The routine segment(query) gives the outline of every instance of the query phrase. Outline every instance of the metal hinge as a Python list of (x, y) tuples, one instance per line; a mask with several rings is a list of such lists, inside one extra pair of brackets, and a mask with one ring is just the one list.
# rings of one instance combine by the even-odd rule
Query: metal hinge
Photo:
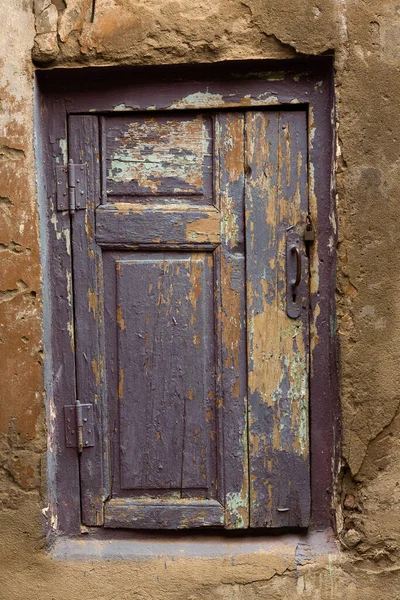
[(73, 405), (64, 406), (65, 428), (65, 432), (66, 446), (77, 448), (79, 452), (82, 452), (83, 448), (94, 447), (94, 429), (93, 404), (82, 404), (78, 403)]
[(67, 166), (57, 165), (56, 169), (57, 183), (57, 210), (63, 211), (69, 210), (72, 214), (77, 210), (81, 210), (86, 208), (87, 189), (87, 168), (86, 164), (75, 164), (70, 159)]

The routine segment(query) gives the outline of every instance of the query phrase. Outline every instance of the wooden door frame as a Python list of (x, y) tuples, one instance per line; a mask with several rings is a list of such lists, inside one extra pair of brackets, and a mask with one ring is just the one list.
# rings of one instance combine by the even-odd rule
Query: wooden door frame
[(56, 165), (65, 165), (67, 161), (67, 121), (70, 114), (101, 114), (122, 111), (154, 110), (154, 105), (163, 110), (242, 109), (306, 106), (308, 115), (309, 177), (309, 199), (311, 215), (317, 226), (317, 240), (310, 252), (311, 291), (310, 388), (310, 422), (312, 530), (332, 528), (332, 491), (340, 452), (340, 417), (335, 316), (336, 245), (337, 235), (334, 178), (334, 123), (333, 62), (329, 56), (317, 59), (288, 61), (242, 61), (208, 65), (66, 69), (43, 70), (36, 73), (36, 147), (42, 255), (45, 368), (45, 384), (48, 430), (48, 513), (51, 532), (74, 534), (81, 532), (78, 452), (72, 448), (66, 448), (64, 440), (64, 405), (75, 403), (74, 329), (70, 214), (56, 210)]

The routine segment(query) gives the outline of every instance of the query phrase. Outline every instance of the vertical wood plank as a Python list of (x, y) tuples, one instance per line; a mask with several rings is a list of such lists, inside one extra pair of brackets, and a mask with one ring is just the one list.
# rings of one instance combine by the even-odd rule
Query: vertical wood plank
[(246, 119), (246, 158), (249, 169), (246, 184), (246, 239), (249, 424), (250, 500), (250, 527), (308, 526), (309, 521), (310, 499), (308, 410), (308, 338), (309, 334), (308, 265), (304, 247), (302, 253), (302, 284), (297, 292), (301, 297), (302, 312), (298, 320), (287, 317), (285, 302), (286, 288), (285, 251), (287, 230), (303, 233), (308, 208), (307, 185), (307, 128), (305, 112), (248, 112)]
[(64, 415), (64, 405), (75, 403), (75, 355), (73, 318), (72, 276), (70, 215), (67, 211), (57, 211), (56, 192), (57, 179), (56, 174), (56, 165), (66, 164), (65, 148), (67, 135), (64, 103), (48, 100), (39, 112), (40, 117), (39, 130), (46, 144), (44, 152), (38, 154), (38, 166), (44, 170), (39, 187), (41, 209), (41, 234), (43, 273), (43, 311), (45, 356), (45, 373), (48, 437), (48, 465), (47, 476), (49, 511), (49, 522), (51, 530), (68, 534), (79, 533), (80, 515), (79, 465), (76, 450), (65, 446)]
[(220, 447), (222, 451), (220, 472), (223, 477), (221, 490), (225, 507), (225, 528), (247, 528), (249, 521), (248, 476), (246, 347), (245, 320), (245, 271), (244, 248), (244, 113), (219, 113), (216, 123), (217, 199), (221, 213), (221, 245), (218, 252), (220, 273), (218, 285), (218, 326), (220, 343), (219, 370), (219, 400), (222, 404), (220, 438)]
[(80, 460), (82, 522), (87, 525), (101, 525), (103, 521), (103, 504), (107, 491), (105, 486), (107, 477), (104, 467), (103, 443), (106, 429), (105, 423), (103, 390), (104, 368), (104, 342), (102, 338), (103, 318), (101, 297), (103, 286), (102, 277), (101, 252), (94, 240), (95, 224), (95, 210), (99, 203), (100, 192), (99, 143), (98, 117), (92, 116), (69, 116), (69, 155), (75, 163), (87, 164), (88, 174), (87, 209), (77, 211), (72, 217), (73, 282), (74, 286), (77, 395), (80, 403), (92, 403), (94, 407), (95, 437), (95, 446), (83, 449)]

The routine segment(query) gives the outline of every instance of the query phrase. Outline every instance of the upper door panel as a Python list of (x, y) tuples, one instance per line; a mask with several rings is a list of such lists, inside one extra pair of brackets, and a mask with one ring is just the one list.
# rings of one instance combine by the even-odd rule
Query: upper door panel
[(135, 241), (145, 244), (159, 243), (164, 244), (215, 244), (220, 242), (219, 214), (215, 205), (213, 141), (214, 137), (213, 116), (193, 113), (164, 114), (154, 113), (150, 115), (120, 116), (102, 117), (103, 192), (102, 205), (97, 211), (96, 226), (97, 241), (101, 243), (113, 243), (130, 244)]
[(208, 115), (192, 114), (162, 114), (138, 115), (134, 121), (128, 116), (104, 119), (105, 129), (104, 145), (105, 159), (107, 201), (115, 202), (119, 201), (148, 203), (167, 202), (173, 199), (195, 204), (212, 204), (212, 172), (213, 168), (212, 145), (212, 117)]

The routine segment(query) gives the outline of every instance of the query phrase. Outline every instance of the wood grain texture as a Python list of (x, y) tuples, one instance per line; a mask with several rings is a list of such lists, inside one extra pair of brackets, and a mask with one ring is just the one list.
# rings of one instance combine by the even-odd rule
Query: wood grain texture
[[(218, 247), (221, 237), (221, 215), (212, 195), (213, 147), (214, 128), (211, 117), (187, 113), (186, 115), (104, 118), (102, 122), (102, 155), (108, 157), (103, 165), (104, 178), (103, 205), (96, 209), (96, 241), (103, 249), (105, 281), (104, 299), (107, 346), (107, 379), (112, 451), (112, 502), (147, 494), (146, 514), (153, 527), (155, 515), (159, 514), (159, 527), (165, 527), (165, 515), (173, 505), (166, 505), (152, 513), (151, 505), (171, 497), (198, 501), (203, 498), (220, 500), (218, 519), (212, 518), (210, 523), (221, 525), (222, 487), (222, 466), (216, 466), (222, 451), (217, 452), (217, 445), (223, 443), (217, 432), (216, 358), (219, 354), (216, 330), (216, 282), (220, 276)], [(171, 527), (180, 527), (176, 515), (185, 523), (201, 526), (188, 504), (168, 519)], [(143, 518), (135, 518), (133, 527), (148, 527)]]
[(64, 534), (72, 534), (79, 530), (81, 518), (80, 497), (79, 464), (78, 456), (75, 449), (65, 447), (64, 405), (74, 403), (76, 399), (76, 386), (73, 297), (70, 217), (68, 212), (58, 212), (56, 208), (56, 165), (67, 163), (63, 151), (67, 134), (66, 119), (59, 118), (65, 109), (64, 103), (49, 101), (43, 108), (40, 114), (40, 125), (46, 145), (43, 155), (43, 170), (47, 177), (43, 184), (42, 193), (45, 200), (45, 233), (41, 241), (47, 250), (43, 252), (43, 279), (44, 311), (43, 315), (45, 352), (47, 357), (47, 375), (45, 370), (48, 440), (47, 465), (48, 504), (49, 502), (48, 520), (51, 527)]
[(105, 526), (111, 528), (123, 527), (141, 529), (180, 529), (210, 527), (220, 527), (224, 520), (224, 508), (216, 501), (186, 501), (177, 498), (166, 501), (156, 501), (147, 499), (125, 500), (112, 500), (107, 503), (105, 514)]
[(250, 522), (252, 527), (308, 526), (309, 521), (310, 499), (308, 408), (308, 366), (309, 306), (307, 258), (303, 243), (302, 256), (303, 267), (302, 282), (297, 292), (301, 297), (301, 316), (296, 320), (288, 318), (285, 307), (286, 287), (285, 258), (287, 231), (298, 231), (300, 237), (305, 225), (308, 207), (307, 182), (307, 129), (305, 112), (255, 112), (246, 114), (246, 158), (249, 168), (246, 183), (246, 248), (249, 426), (250, 478)]
[(122, 381), (119, 392), (120, 462), (121, 489), (151, 490), (154, 495), (157, 490), (180, 491), (183, 496), (194, 490), (199, 496), (215, 497), (215, 436), (211, 435), (215, 430), (214, 319), (213, 294), (213, 253), (188, 253), (178, 251), (173, 253), (153, 252), (138, 252), (116, 263), (117, 277), (118, 367)]
[[(172, 197), (169, 203), (152, 205), (115, 203), (97, 209), (97, 241), (106, 247), (121, 247), (122, 251), (105, 252), (105, 303), (107, 335), (110, 356), (107, 360), (109, 398), (114, 426), (113, 439), (113, 502), (145, 493), (148, 497), (147, 516), (151, 505), (172, 495), (193, 500), (200, 497), (217, 498), (225, 510), (225, 526), (229, 528), (248, 527), (248, 490), (244, 226), (244, 113), (220, 114), (214, 121), (214, 169), (216, 174), (214, 207), (205, 208), (179, 204)], [(198, 250), (199, 244), (213, 244), (214, 251)], [(122, 243), (135, 245), (135, 252), (122, 250)], [(163, 250), (163, 246), (175, 245), (174, 252)], [(141, 527), (144, 519), (136, 519), (133, 526)], [(209, 521), (220, 526), (221, 520), (219, 516)], [(181, 508), (173, 515), (181, 515), (190, 509)], [(191, 526), (198, 526), (196, 519), (190, 519)], [(168, 507), (163, 505), (163, 523)], [(179, 527), (175, 518), (168, 522)], [(119, 513), (115, 513), (112, 519), (114, 525)]]
[(220, 272), (217, 307), (218, 313), (220, 354), (219, 379), (219, 401), (222, 407), (220, 435), (222, 452), (221, 461), (221, 475), (223, 472), (223, 495), (225, 506), (225, 526), (232, 529), (248, 527), (249, 518), (247, 434), (247, 370), (245, 322), (245, 268), (244, 245), (244, 213), (243, 209), (244, 189), (244, 113), (220, 113), (216, 120), (216, 143), (217, 199), (221, 214), (221, 245), (219, 255), (219, 264)]
[(95, 427), (95, 447), (86, 448), (80, 458), (82, 522), (87, 525), (101, 525), (103, 521), (103, 502), (108, 493), (108, 471), (104, 464), (104, 449), (106, 426), (104, 410), (104, 340), (102, 336), (103, 315), (101, 298), (102, 286), (101, 252), (94, 239), (95, 227), (95, 211), (100, 199), (99, 138), (98, 118), (94, 116), (71, 116), (69, 120), (69, 148), (70, 156), (74, 161), (87, 165), (88, 173), (87, 210), (77, 211), (72, 217), (72, 240), (75, 329), (77, 384), (77, 396), (80, 402), (93, 404)]

